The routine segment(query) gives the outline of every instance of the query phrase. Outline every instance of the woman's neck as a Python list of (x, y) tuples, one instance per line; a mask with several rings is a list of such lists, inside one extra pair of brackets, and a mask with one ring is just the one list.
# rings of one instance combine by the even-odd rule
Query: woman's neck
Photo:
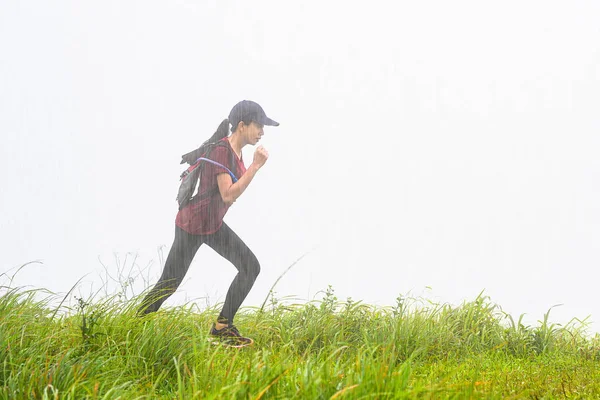
[(232, 148), (238, 157), (239, 158), (241, 159), (241, 155), (242, 149), (246, 143), (243, 140), (240, 136), (235, 133), (232, 134), (232, 135), (228, 137), (228, 139)]

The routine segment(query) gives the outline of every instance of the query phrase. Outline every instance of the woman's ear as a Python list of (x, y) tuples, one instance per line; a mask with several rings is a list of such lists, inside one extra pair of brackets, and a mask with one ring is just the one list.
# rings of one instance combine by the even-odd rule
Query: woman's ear
[(245, 125), (243, 121), (240, 121), (237, 126), (236, 132), (237, 131), (241, 131), (244, 127)]

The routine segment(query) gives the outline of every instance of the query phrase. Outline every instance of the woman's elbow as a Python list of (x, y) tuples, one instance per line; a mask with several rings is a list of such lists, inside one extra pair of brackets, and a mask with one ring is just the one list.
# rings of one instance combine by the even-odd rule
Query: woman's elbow
[(222, 201), (228, 206), (230, 206), (234, 203), (236, 199), (233, 196), (229, 195), (225, 195), (221, 194)]

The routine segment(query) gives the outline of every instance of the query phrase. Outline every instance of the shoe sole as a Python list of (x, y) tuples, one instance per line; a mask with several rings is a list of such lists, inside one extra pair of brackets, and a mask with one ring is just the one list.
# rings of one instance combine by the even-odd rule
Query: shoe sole
[(254, 344), (253, 340), (250, 341), (252, 342), (237, 345), (231, 344), (226, 343), (225, 341), (221, 340), (218, 338), (208, 337), (207, 339), (210, 344), (215, 345), (220, 345), (224, 347), (236, 348), (240, 348), (250, 346)]

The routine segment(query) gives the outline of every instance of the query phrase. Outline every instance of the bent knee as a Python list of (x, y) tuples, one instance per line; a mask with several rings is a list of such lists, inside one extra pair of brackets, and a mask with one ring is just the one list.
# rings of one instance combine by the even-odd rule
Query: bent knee
[(251, 278), (256, 279), (256, 278), (260, 273), (261, 269), (260, 264), (256, 258), (257, 257), (252, 257), (250, 261), (247, 263), (246, 268), (246, 272)]

